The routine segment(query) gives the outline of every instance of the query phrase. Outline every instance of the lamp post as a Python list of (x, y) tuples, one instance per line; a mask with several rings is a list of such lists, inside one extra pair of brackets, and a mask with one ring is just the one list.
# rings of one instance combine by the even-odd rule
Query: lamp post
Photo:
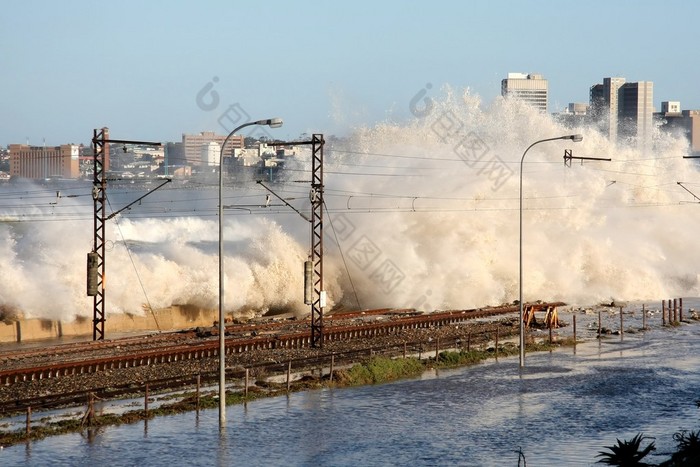
[(219, 168), (219, 267), (219, 420), (220, 428), (225, 427), (226, 415), (225, 376), (225, 326), (224, 303), (224, 264), (223, 241), (223, 214), (224, 210), (223, 201), (223, 157), (225, 145), (234, 134), (243, 128), (255, 125), (268, 126), (272, 128), (277, 128), (282, 126), (283, 122), (281, 118), (273, 118), (242, 124), (229, 133), (222, 144), (220, 149)]
[(525, 330), (523, 300), (523, 240), (523, 197), (522, 193), (523, 171), (523, 161), (528, 151), (534, 146), (543, 142), (558, 140), (571, 140), (575, 142), (579, 142), (583, 140), (583, 136), (578, 133), (573, 135), (569, 135), (538, 140), (530, 145), (523, 153), (520, 163), (519, 203), (519, 304), (520, 326), (520, 337), (519, 341), (520, 355), (520, 368), (524, 367), (525, 363)]

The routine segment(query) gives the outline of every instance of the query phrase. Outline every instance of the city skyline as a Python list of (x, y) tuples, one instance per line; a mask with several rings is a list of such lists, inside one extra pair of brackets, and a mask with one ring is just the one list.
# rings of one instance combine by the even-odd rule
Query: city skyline
[(126, 2), (101, 6), (98, 12), (89, 2), (77, 1), (64, 4), (34, 1), (9, 5), (0, 26), (0, 40), (5, 49), (1, 82), (0, 144), (58, 145), (88, 143), (94, 128), (109, 126), (116, 137), (177, 142), (183, 132), (222, 131), (221, 119), (283, 117), (286, 125), (270, 134), (281, 139), (292, 139), (303, 133), (348, 134), (354, 128), (389, 121), (409, 121), (408, 101), (427, 85), (438, 99), (446, 85), (479, 95), (485, 107), (500, 95), (500, 82), (510, 72), (537, 73), (549, 80), (549, 112), (560, 111), (570, 102), (588, 102), (589, 88), (607, 76), (623, 76), (632, 81), (654, 81), (654, 106), (658, 112), (662, 101), (680, 101), (683, 109), (700, 109), (700, 92), (695, 82), (700, 65), (691, 59), (693, 28), (700, 6), (682, 2), (638, 2), (632, 10), (623, 3), (523, 2), (505, 7), (484, 2), (427, 4), (389, 2), (373, 5), (363, 2), (345, 5), (267, 3), (263, 5), (231, 5), (213, 0), (204, 4)]

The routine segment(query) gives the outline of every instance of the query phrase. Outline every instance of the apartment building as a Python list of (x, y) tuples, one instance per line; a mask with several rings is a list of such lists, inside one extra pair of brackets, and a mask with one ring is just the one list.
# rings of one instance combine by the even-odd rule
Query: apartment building
[(80, 177), (79, 162), (80, 149), (78, 145), (68, 144), (53, 147), (41, 146), (33, 146), (22, 144), (11, 144), (9, 148), (10, 156), (10, 176), (34, 179), (61, 178), (76, 178)]
[[(220, 149), (227, 137), (223, 135), (218, 135), (212, 131), (205, 131), (198, 134), (182, 134), (182, 143), (185, 160), (179, 163), (189, 165), (203, 165), (209, 162), (208, 158), (203, 160), (203, 154), (209, 151), (210, 143), (217, 143)], [(244, 136), (234, 135), (228, 141), (224, 149), (224, 157), (232, 157), (234, 149), (240, 149), (244, 147)]]

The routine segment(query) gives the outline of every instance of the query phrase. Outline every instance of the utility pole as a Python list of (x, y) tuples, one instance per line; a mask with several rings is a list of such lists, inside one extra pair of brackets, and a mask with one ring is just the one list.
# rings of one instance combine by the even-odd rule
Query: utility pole
[(146, 145), (159, 147), (162, 143), (125, 140), (117, 140), (109, 139), (109, 129), (104, 126), (101, 130), (94, 129), (92, 141), (94, 158), (94, 169), (92, 194), (94, 205), (94, 239), (93, 250), (87, 255), (87, 296), (94, 296), (93, 317), (93, 340), (104, 340), (105, 306), (105, 275), (106, 271), (105, 256), (105, 222), (113, 216), (106, 216), (106, 178), (105, 173), (109, 167), (109, 143)]
[(292, 206), (262, 182), (258, 180), (258, 183), (296, 212), (303, 218), (311, 223), (311, 274), (308, 275), (305, 264), (305, 281), (309, 277), (310, 285), (305, 283), (305, 303), (311, 305), (311, 348), (323, 348), (323, 315), (326, 304), (326, 293), (323, 287), (323, 218), (324, 196), (323, 169), (323, 149), (325, 142), (322, 134), (313, 134), (311, 141), (275, 142), (270, 146), (311, 145), (312, 151), (312, 172), (311, 187), (309, 196), (311, 204), (311, 219)]
[(311, 243), (311, 256), (313, 275), (311, 314), (311, 347), (323, 348), (323, 313), (326, 302), (326, 293), (323, 287), (323, 206), (324, 202), (323, 167), (323, 152), (324, 140), (322, 134), (312, 134), (312, 177), (310, 194), (312, 210)]

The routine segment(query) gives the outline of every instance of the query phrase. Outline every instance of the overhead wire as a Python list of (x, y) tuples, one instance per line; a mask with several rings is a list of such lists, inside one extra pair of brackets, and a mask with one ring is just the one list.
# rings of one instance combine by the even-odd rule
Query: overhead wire
[(324, 199), (323, 206), (326, 211), (328, 215), (329, 222), (332, 231), (341, 256), (342, 261), (349, 279), (349, 281), (359, 309), (363, 309), (362, 308), (354, 283), (343, 252), (342, 246), (338, 238), (337, 233), (333, 225), (333, 220), (329, 213), (327, 206)]
[[(114, 220), (116, 225), (133, 268), (147, 304), (148, 308), (152, 315), (154, 319), (158, 331), (161, 331), (159, 323), (154, 311), (142, 280), (130, 250), (128, 243), (125, 238), (118, 220), (115, 216)], [(113, 211), (109, 198), (106, 198), (108, 204)]]
[[(204, 195), (199, 197), (185, 200), (150, 200), (142, 202), (142, 213), (157, 214), (189, 214), (207, 212), (210, 208), (168, 208), (163, 205), (177, 206), (189, 204), (195, 201), (205, 203), (215, 198)], [(400, 194), (337, 190), (326, 188), (327, 195), (336, 198), (348, 196), (348, 200), (355, 197), (409, 199), (414, 200), (477, 201), (471, 197), (445, 197), (414, 194)], [(404, 154), (394, 154), (366, 151), (357, 151), (335, 148), (330, 148), (330, 153), (352, 154), (375, 157), (397, 158), (407, 160), (429, 161), (464, 162), (457, 157), (416, 156)], [(53, 195), (47, 193), (43, 190), (27, 190), (22, 192), (0, 193), (1, 198), (22, 201), (29, 199), (43, 200), (56, 199)], [(426, 174), (408, 173), (396, 173), (356, 172), (327, 170), (323, 173), (331, 175), (366, 176), (371, 177), (424, 177)], [(385, 166), (374, 164), (365, 164), (340, 160), (334, 160), (335, 165), (351, 167), (387, 168), (387, 170), (440, 170), (440, 167)], [(658, 177), (658, 173), (654, 174), (624, 170), (608, 169), (590, 164), (585, 164), (590, 171), (638, 177)], [(286, 180), (281, 183), (294, 188), (282, 191), (290, 194), (290, 200), (295, 200), (297, 194), (301, 199), (306, 194), (294, 181)], [(612, 162), (629, 164), (644, 161), (671, 160), (677, 157), (668, 156), (633, 159), (616, 160)], [(186, 188), (201, 189), (206, 190), (214, 185), (191, 179)], [(310, 173), (309, 169), (283, 167), (277, 170), (283, 172), (293, 172)], [(228, 199), (245, 201), (259, 195), (253, 194), (229, 196)], [(131, 186), (119, 183), (116, 193), (128, 193)], [(485, 198), (478, 201), (484, 203), (514, 199), (510, 197), (505, 198)], [(616, 182), (641, 189), (653, 189), (645, 186), (631, 184), (618, 178)], [(559, 164), (562, 162), (544, 161), (526, 161), (533, 164)], [(25, 206), (20, 203), (2, 206), (3, 208), (19, 209)], [(92, 195), (89, 191), (65, 197), (87, 197)], [(76, 214), (61, 214), (54, 211), (51, 217), (74, 216)], [(78, 191), (83, 188), (61, 187), (61, 191), (73, 190)], [(63, 206), (57, 203), (48, 203), (54, 208), (63, 210)], [(557, 196), (562, 199), (576, 197), (576, 194)], [(180, 190), (186, 187), (173, 186), (167, 189)], [(513, 164), (518, 162), (502, 161), (508, 164)], [(530, 197), (526, 199), (533, 199), (539, 197)], [(130, 216), (137, 215), (132, 212)], [(252, 182), (255, 177), (247, 182)]]

